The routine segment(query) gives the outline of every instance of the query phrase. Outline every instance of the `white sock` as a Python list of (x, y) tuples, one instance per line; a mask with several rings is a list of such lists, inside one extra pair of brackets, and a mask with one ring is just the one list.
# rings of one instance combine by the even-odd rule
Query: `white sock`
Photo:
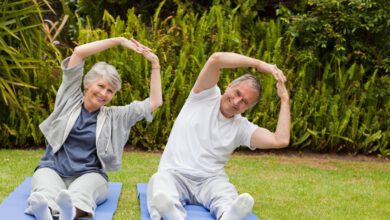
[(39, 192), (32, 192), (28, 200), (29, 205), (30, 203), (31, 210), (37, 220), (53, 220), (53, 219), (48, 206), (48, 202), (46, 198)]
[(169, 195), (165, 193), (159, 193), (153, 197), (153, 203), (155, 204), (156, 208), (163, 219), (170, 220), (178, 220), (185, 219), (185, 213), (181, 213), (175, 206), (174, 202), (173, 201), (169, 199)]
[(60, 211), (59, 220), (72, 220), (75, 218), (76, 210), (72, 203), (71, 197), (68, 191), (66, 190), (61, 190), (56, 200), (57, 204), (59, 207)]
[(242, 193), (244, 194), (239, 195), (233, 202), (231, 206), (228, 210), (224, 212), (221, 219), (219, 220), (240, 220), (245, 218), (252, 210), (254, 202), (252, 196), (247, 193)]

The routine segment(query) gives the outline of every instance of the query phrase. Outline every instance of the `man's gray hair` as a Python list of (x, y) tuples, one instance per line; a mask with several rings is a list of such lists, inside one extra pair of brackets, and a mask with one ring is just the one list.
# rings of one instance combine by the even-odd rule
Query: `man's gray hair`
[(84, 83), (83, 81), (84, 89), (85, 89), (87, 85), (91, 83), (100, 78), (105, 80), (110, 83), (115, 91), (116, 92), (120, 90), (121, 86), (121, 80), (119, 75), (118, 72), (115, 67), (105, 62), (97, 62), (87, 73), (84, 77)]
[(261, 97), (261, 86), (257, 79), (257, 78), (250, 74), (246, 74), (237, 78), (231, 82), (231, 86), (235, 86), (244, 81), (249, 81), (252, 88), (255, 89), (258, 94), (257, 98), (256, 98), (255, 102), (252, 106), (256, 104), (259, 100)]

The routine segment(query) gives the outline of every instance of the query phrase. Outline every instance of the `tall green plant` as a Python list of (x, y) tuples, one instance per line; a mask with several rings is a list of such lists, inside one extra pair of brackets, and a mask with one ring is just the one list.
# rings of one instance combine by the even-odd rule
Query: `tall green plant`
[(0, 81), (0, 104), (1, 102), (0, 113), (2, 116), (0, 120), (0, 129), (2, 134), (0, 140), (3, 146), (11, 146), (15, 145), (20, 146), (26, 145), (31, 141), (37, 143), (41, 143), (41, 134), (37, 128), (37, 124), (47, 113), (44, 104), (52, 100), (49, 90), (53, 81), (50, 73), (51, 65), (56, 65), (56, 57), (57, 49), (51, 44), (46, 41), (42, 26), (42, 19), (40, 5), (35, 1), (24, 0), (16, 1), (11, 1), (5, 0), (0, 5), (0, 48), (1, 52), (0, 61), (0, 72), (1, 76)]

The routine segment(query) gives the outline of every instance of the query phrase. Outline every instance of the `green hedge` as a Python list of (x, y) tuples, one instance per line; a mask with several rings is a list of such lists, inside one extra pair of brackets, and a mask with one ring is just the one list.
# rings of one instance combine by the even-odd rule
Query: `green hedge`
[(35, 145), (39, 145), (43, 143), (43, 137), (39, 130), (38, 125), (48, 114), (49, 106), (54, 104), (54, 92), (57, 88), (57, 81), (55, 77), (51, 74), (54, 67), (57, 67), (62, 55), (55, 46), (48, 42), (42, 28), (42, 14), (41, 7), (38, 3), (27, 0), (12, 1), (6, 0), (0, 3), (0, 111), (0, 142), (2, 147), (21, 147)]
[[(89, 24), (78, 23), (78, 44), (116, 36), (133, 37), (155, 50), (161, 61), (164, 104), (156, 113), (153, 123), (138, 123), (133, 129), (128, 144), (142, 146), (150, 150), (164, 148), (171, 128), (203, 65), (209, 56), (215, 51), (232, 51), (261, 59), (267, 62), (275, 63), (283, 69), (288, 79), (287, 86), (290, 92), (292, 111), (292, 132), (290, 148), (298, 149), (308, 149), (320, 152), (334, 152), (345, 151), (364, 154), (377, 153), (388, 156), (390, 152), (389, 144), (390, 140), (389, 120), (390, 116), (390, 77), (379, 67), (371, 66), (356, 59), (347, 59), (331, 50), (325, 51), (327, 59), (315, 53), (306, 53), (304, 59), (300, 56), (302, 43), (297, 36), (290, 35), (284, 18), (266, 21), (260, 19), (252, 13), (253, 1), (233, 7), (215, 3), (206, 11), (200, 14), (178, 5), (175, 16), (165, 17), (159, 14), (165, 3), (163, 0), (148, 24), (143, 21), (142, 16), (129, 8), (126, 19), (114, 18), (106, 11), (103, 16), (101, 28), (96, 28)], [(24, 88), (23, 91), (34, 91), (35, 96), (26, 92), (21, 95), (35, 104), (30, 106), (31, 113), (26, 116), (30, 122), (29, 126), (22, 125), (25, 119), (14, 117), (13, 120), (1, 119), (1, 142), (3, 146), (41, 145), (44, 141), (37, 127), (38, 123), (52, 110), (56, 90), (60, 82), (60, 78), (52, 77), (52, 71), (58, 69), (60, 60), (72, 52), (68, 50), (57, 54), (57, 59), (49, 65), (36, 65), (40, 77), (25, 81), (38, 89)], [(87, 69), (98, 60), (104, 60), (118, 68), (123, 80), (123, 87), (113, 100), (113, 105), (122, 105), (148, 96), (150, 65), (143, 57), (117, 47), (88, 59)], [(272, 77), (257, 73), (254, 69), (244, 68), (235, 70), (223, 70), (220, 85), (223, 89), (234, 78), (247, 72), (258, 75), (263, 87), (263, 99), (245, 114), (250, 120), (271, 130), (275, 129), (279, 110), (279, 102)], [(0, 111), (6, 115), (18, 115), (19, 110), (4, 104)]]

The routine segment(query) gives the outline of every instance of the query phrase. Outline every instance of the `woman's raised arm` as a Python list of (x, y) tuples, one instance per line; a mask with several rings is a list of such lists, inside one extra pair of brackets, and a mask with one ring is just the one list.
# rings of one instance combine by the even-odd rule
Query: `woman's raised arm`
[(114, 37), (116, 38), (111, 38), (103, 40), (100, 40), (80, 45), (75, 48), (73, 53), (68, 64), (68, 68), (75, 66), (77, 64), (86, 58), (92, 55), (118, 45), (121, 45), (134, 51), (141, 54), (144, 50), (140, 47), (139, 47), (134, 43), (123, 37)]

